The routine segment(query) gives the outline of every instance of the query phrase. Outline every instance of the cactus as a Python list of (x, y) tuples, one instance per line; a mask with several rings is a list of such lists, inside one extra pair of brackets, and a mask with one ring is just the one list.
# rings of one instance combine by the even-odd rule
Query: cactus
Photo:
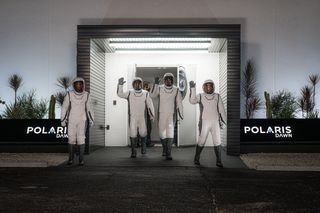
[(266, 110), (266, 118), (271, 119), (272, 117), (271, 107), (270, 102), (270, 95), (266, 90), (264, 93), (265, 100)]
[(49, 119), (55, 119), (55, 109), (56, 97), (55, 99), (54, 95), (51, 95), (50, 103), (49, 108)]

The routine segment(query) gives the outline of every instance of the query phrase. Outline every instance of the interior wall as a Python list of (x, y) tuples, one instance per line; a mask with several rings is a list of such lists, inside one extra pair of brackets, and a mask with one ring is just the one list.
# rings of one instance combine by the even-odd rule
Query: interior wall
[[(106, 125), (110, 124), (110, 131), (106, 131), (106, 146), (123, 146), (127, 145), (126, 129), (123, 124), (128, 123), (127, 106), (127, 101), (118, 97), (116, 92), (118, 79), (123, 76), (127, 81), (129, 73), (133, 72), (135, 64), (154, 65), (174, 66), (181, 65), (186, 67), (191, 66), (197, 66), (197, 79), (188, 79), (188, 81), (193, 80), (197, 82), (197, 92), (202, 92), (202, 82), (207, 79), (210, 78), (216, 82), (217, 88), (219, 88), (219, 55), (214, 53), (156, 53), (151, 54), (145, 53), (129, 54), (131, 53), (121, 53), (117, 54), (107, 53), (106, 58), (106, 78)], [(190, 93), (188, 92), (183, 102), (184, 108), (193, 107), (189, 102), (188, 98)], [(131, 88), (131, 83), (129, 80), (125, 85), (125, 89)], [(193, 131), (196, 131), (198, 125), (195, 125)], [(208, 141), (207, 145), (212, 145), (212, 141)], [(117, 103), (117, 105), (113, 105), (114, 99)], [(110, 119), (111, 116), (114, 119)], [(195, 138), (194, 145), (196, 142)]]

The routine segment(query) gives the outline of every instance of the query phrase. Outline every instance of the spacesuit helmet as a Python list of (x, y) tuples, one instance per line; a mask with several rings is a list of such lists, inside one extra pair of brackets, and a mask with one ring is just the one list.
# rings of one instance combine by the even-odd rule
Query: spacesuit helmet
[(151, 86), (150, 82), (146, 81), (144, 81), (143, 84), (143, 89), (147, 91), (150, 91), (151, 90)]
[(142, 84), (143, 82), (141, 78), (139, 77), (135, 77), (132, 82), (132, 85), (135, 90), (141, 90), (142, 88)]
[(74, 90), (77, 94), (82, 94), (85, 90), (85, 81), (84, 79), (80, 77), (75, 77), (77, 78), (74, 78), (72, 82), (72, 86)]
[(164, 82), (165, 86), (170, 87), (172, 87), (174, 79), (174, 75), (171, 73), (165, 73), (163, 78), (164, 80)]
[(203, 91), (207, 94), (213, 94), (215, 90), (215, 87), (214, 82), (210, 79), (206, 80), (205, 80), (203, 84)]

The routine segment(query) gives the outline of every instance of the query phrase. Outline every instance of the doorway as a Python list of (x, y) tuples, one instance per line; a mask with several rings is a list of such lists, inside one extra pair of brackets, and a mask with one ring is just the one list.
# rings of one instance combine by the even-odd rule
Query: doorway
[[(99, 79), (95, 73), (92, 73), (92, 66), (90, 62), (95, 59), (90, 59), (91, 43), (92, 41), (100, 47), (102, 53), (106, 55), (104, 63), (106, 68), (104, 73), (108, 73), (108, 66), (110, 62), (107, 55), (114, 51), (110, 46), (107, 39), (114, 38), (155, 38), (155, 40), (166, 38), (186, 38), (190, 39), (197, 38), (208, 38), (212, 39), (209, 52), (216, 52), (220, 54), (218, 79), (221, 83), (219, 85), (219, 92), (225, 104), (228, 116), (227, 120), (228, 124), (226, 131), (228, 132), (224, 138), (227, 149), (227, 154), (232, 155), (239, 155), (240, 151), (240, 137), (239, 133), (240, 123), (240, 94), (239, 90), (240, 82), (240, 25), (174, 25), (168, 26), (160, 25), (158, 26), (78, 26), (78, 48), (77, 61), (78, 75), (84, 77), (86, 81), (86, 86), (92, 94), (94, 90), (95, 81), (104, 82)], [(99, 101), (96, 101), (95, 106), (101, 113), (105, 113), (106, 121), (101, 124), (96, 124), (95, 129), (107, 132), (115, 126), (108, 124), (106, 111), (101, 110), (103, 107), (99, 105)], [(93, 130), (91, 130), (90, 135), (86, 143), (88, 150), (94, 145), (104, 146), (104, 143), (98, 142), (93, 137), (97, 134), (92, 135)], [(118, 100), (111, 98), (105, 92), (105, 108), (109, 107), (108, 104), (112, 106), (117, 106)], [(117, 75), (112, 73), (110, 77), (106, 75), (105, 82), (105, 88), (117, 81)], [(127, 65), (127, 69), (135, 69), (134, 65)], [(120, 110), (123, 115), (126, 110)], [(198, 80), (197, 83), (201, 84), (202, 80)], [(123, 127), (119, 134), (123, 134)], [(104, 92), (98, 91), (95, 93), (102, 93)], [(208, 70), (209, 73), (215, 71)]]
[[(172, 73), (174, 76), (174, 81), (173, 83), (176, 87), (177, 83), (177, 67), (173, 66), (150, 66), (136, 65), (135, 70), (135, 75), (136, 77), (140, 77), (142, 78), (144, 83), (148, 82), (151, 91), (154, 85), (153, 83), (155, 78), (155, 77), (159, 77), (161, 79), (164, 75), (166, 73)], [(151, 123), (151, 131), (150, 138), (152, 143), (155, 144), (159, 144), (160, 146), (159, 129), (158, 124), (159, 118), (158, 114), (159, 106), (159, 102), (158, 98), (152, 98), (155, 114), (155, 119), (153, 123)], [(177, 145), (178, 143), (178, 137), (175, 137), (175, 139), (174, 143)], [(177, 126), (176, 124), (175, 132), (175, 136), (177, 135)]]

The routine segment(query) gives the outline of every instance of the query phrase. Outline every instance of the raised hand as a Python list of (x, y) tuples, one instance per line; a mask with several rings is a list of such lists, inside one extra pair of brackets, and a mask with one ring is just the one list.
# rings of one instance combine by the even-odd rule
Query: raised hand
[(118, 84), (121, 85), (125, 84), (127, 82), (123, 80), (125, 79), (122, 77), (118, 79)]
[(160, 82), (160, 78), (159, 77), (155, 77), (154, 83), (157, 84), (161, 83)]
[(196, 83), (194, 81), (190, 81), (189, 84), (190, 88), (195, 88)]

